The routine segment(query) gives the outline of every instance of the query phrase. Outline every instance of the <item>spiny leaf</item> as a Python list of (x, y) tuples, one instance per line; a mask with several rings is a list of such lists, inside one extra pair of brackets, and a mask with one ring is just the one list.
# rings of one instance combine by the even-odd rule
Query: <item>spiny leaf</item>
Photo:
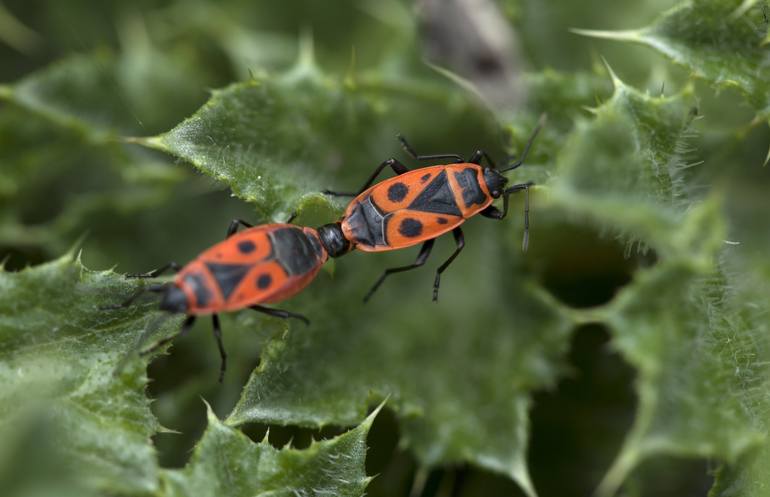
[[(160, 155), (135, 146), (116, 143), (118, 133), (135, 133), (139, 130), (165, 128), (168, 122), (175, 122), (196, 106), (205, 94), (193, 80), (196, 73), (184, 62), (169, 62), (170, 54), (154, 51), (146, 57), (141, 55), (148, 50), (133, 46), (119, 56), (105, 50), (64, 58), (3, 88), (0, 98), (10, 101), (0, 107), (0, 146), (4, 151), (0, 179), (0, 211), (4, 212), (0, 231), (0, 245), (47, 257), (62, 253), (78, 237), (90, 230), (93, 235), (89, 241), (99, 243), (105, 238), (105, 226), (114, 226), (119, 222), (127, 232), (137, 223), (129, 216), (167, 200), (174, 186), (189, 176), (186, 170), (165, 162)], [(114, 264), (114, 253), (104, 264)], [(151, 71), (153, 78), (140, 78)], [(105, 222), (95, 220), (99, 213)], [(107, 212), (115, 217), (107, 221)]]
[(645, 44), (659, 51), (678, 63), (687, 67), (697, 76), (705, 79), (717, 88), (736, 88), (744, 95), (760, 117), (766, 120), (770, 115), (770, 66), (767, 62), (768, 51), (767, 40), (769, 22), (759, 2), (745, 2), (741, 0), (689, 0), (663, 14), (651, 26), (631, 31), (611, 31), (575, 30), (578, 34)]
[(690, 199), (683, 174), (690, 135), (690, 124), (696, 113), (686, 107), (687, 94), (670, 97), (652, 97), (627, 86), (613, 74), (615, 89), (612, 98), (594, 110), (595, 117), (590, 120), (580, 119), (558, 155), (558, 175), (549, 186), (551, 191), (547, 199), (573, 215), (581, 214), (595, 220), (603, 228), (619, 231), (629, 242), (642, 240), (662, 252), (682, 249), (671, 245)]
[[(301, 298), (301, 305), (314, 320), (309, 330), (293, 328), (284, 341), (271, 343), (263, 354), (261, 366), (255, 371), (227, 422), (234, 425), (255, 421), (312, 426), (331, 424), (351, 425), (362, 418), (367, 405), (387, 396), (401, 423), (402, 441), (416, 452), (421, 462), (430, 465), (468, 461), (514, 478), (530, 494), (534, 493), (526, 471), (527, 419), (531, 391), (552, 383), (560, 367), (559, 361), (567, 346), (571, 323), (553, 302), (535, 289), (531, 280), (521, 273), (520, 259), (515, 256), (520, 239), (505, 241), (504, 226), (488, 226), (481, 238), (488, 242), (472, 244), (462, 253), (462, 261), (445, 277), (440, 306), (430, 306), (426, 271), (420, 273), (423, 284), (400, 288), (396, 299), (387, 287), (364, 308), (357, 301), (377, 274), (354, 258), (338, 265), (334, 283), (335, 294), (355, 300), (344, 308), (331, 313), (323, 297), (329, 290), (313, 288)], [(477, 298), (468, 299), (464, 288), (475, 288)], [(473, 263), (482, 260), (494, 260), (494, 264)]]
[(267, 76), (215, 90), (207, 103), (191, 117), (168, 132), (154, 137), (131, 139), (136, 143), (167, 152), (186, 160), (203, 172), (227, 184), (236, 196), (255, 204), (264, 217), (288, 213), (304, 195), (329, 188), (333, 173), (349, 175), (355, 170), (370, 170), (387, 157), (386, 152), (396, 147), (396, 133), (418, 127), (413, 123), (430, 123), (437, 137), (460, 121), (465, 127), (481, 121), (488, 127), (493, 121), (466, 95), (452, 93), (444, 86), (409, 81), (408, 76), (391, 81), (386, 78), (358, 75), (346, 79), (327, 76), (306, 56), (291, 70), (280, 76)]
[[(111, 272), (91, 272), (67, 256), (53, 262), (16, 273), (0, 272), (0, 365), (0, 417), (5, 424), (21, 418), (31, 410), (44, 409), (60, 429), (57, 433), (57, 445), (65, 450), (69, 461), (88, 476), (89, 486), (113, 493), (140, 493), (154, 490), (157, 485), (156, 455), (148, 438), (160, 428), (151, 413), (146, 395), (146, 360), (135, 360), (136, 348), (150, 315), (146, 306), (122, 312), (102, 312), (98, 306), (115, 303), (117, 296), (128, 294), (132, 286)], [(167, 333), (179, 323), (174, 319), (166, 322), (159, 332)], [(125, 370), (116, 375), (117, 367), (127, 360)]]
[[(298, 167), (296, 156), (308, 162), (316, 161), (322, 167), (326, 148), (310, 121), (319, 97), (306, 95), (303, 102), (290, 101), (276, 85), (260, 81), (251, 81), (233, 85), (223, 90), (215, 90), (211, 99), (200, 111), (168, 133), (138, 142), (184, 158), (200, 170), (229, 185), (235, 194), (249, 201), (258, 202), (265, 214), (299, 198), (301, 189), (321, 191), (316, 170), (303, 175)], [(281, 145), (289, 145), (288, 150)]]
[[(527, 107), (518, 111), (514, 119), (500, 116), (509, 138), (508, 151), (513, 157), (521, 153), (542, 113), (547, 116), (547, 123), (540, 131), (537, 138), (537, 146), (531, 149), (526, 171), (518, 171), (517, 179), (526, 180), (533, 180), (538, 184), (543, 184), (552, 173), (547, 166), (553, 163), (566, 137), (572, 130), (575, 120), (585, 114), (585, 108), (592, 107), (611, 96), (613, 88), (612, 83), (605, 75), (591, 72), (568, 73), (547, 69), (542, 71), (525, 73), (522, 77), (527, 97)], [(541, 169), (540, 174), (535, 173), (534, 169)]]
[[(77, 131), (61, 126), (38, 114), (16, 106), (5, 106), (0, 111), (0, 149), (4, 150), (0, 179), (0, 246), (35, 253), (39, 251), (44, 258), (54, 257), (68, 249), (76, 238), (90, 231), (89, 250), (105, 239), (119, 224), (124, 233), (130, 232), (139, 220), (136, 215), (147, 209), (163, 204), (187, 175), (185, 170), (151, 157), (149, 152), (135, 147), (131, 150), (119, 146), (93, 147), (86, 143)], [(114, 252), (101, 264), (112, 265), (116, 261)], [(99, 255), (96, 251), (88, 250), (90, 255)]]
[(612, 307), (609, 318), (614, 336), (613, 344), (639, 370), (639, 406), (635, 423), (620, 454), (603, 483), (602, 495), (612, 495), (628, 472), (644, 459), (665, 454), (717, 458), (732, 463), (763, 438), (762, 424), (755, 421), (767, 408), (757, 404), (757, 393), (768, 387), (767, 347), (756, 348), (758, 343), (767, 342), (761, 337), (766, 327), (746, 319), (742, 302), (737, 302), (727, 294), (728, 283), (719, 271), (702, 272), (684, 260), (677, 263), (672, 262), (639, 274), (637, 283), (625, 290)]
[(366, 437), (372, 422), (379, 409), (373, 413), (356, 428), (335, 438), (312, 443), (309, 448), (302, 450), (288, 448), (276, 449), (266, 441), (254, 443), (240, 432), (223, 424), (209, 408), (208, 413), (208, 428), (197, 445), (190, 461), (184, 469), (164, 471), (162, 477), (165, 484), (160, 496), (190, 496), (254, 495), (265, 496), (330, 495), (345, 497), (361, 497), (370, 480), (365, 471)]
[[(600, 495), (613, 495), (633, 468), (646, 458), (663, 454), (713, 457), (733, 462), (761, 439), (763, 429), (755, 420), (755, 389), (766, 380), (767, 350), (753, 350), (763, 328), (742, 318), (741, 301), (727, 295), (731, 285), (722, 274), (716, 262), (726, 234), (718, 196), (696, 202), (686, 185), (687, 177), (683, 168), (689, 125), (694, 115), (683, 104), (686, 94), (670, 98), (653, 98), (629, 88), (614, 76), (616, 90), (612, 98), (594, 111), (595, 118), (579, 122), (559, 156), (559, 175), (549, 184), (549, 202), (573, 216), (580, 214), (633, 240), (655, 248), (660, 259), (656, 267), (637, 273), (635, 280), (607, 307), (584, 312), (588, 320), (608, 323), (613, 334), (613, 345), (639, 370), (639, 405), (635, 424), (620, 454), (600, 487)], [(752, 364), (746, 369), (747, 356)]]

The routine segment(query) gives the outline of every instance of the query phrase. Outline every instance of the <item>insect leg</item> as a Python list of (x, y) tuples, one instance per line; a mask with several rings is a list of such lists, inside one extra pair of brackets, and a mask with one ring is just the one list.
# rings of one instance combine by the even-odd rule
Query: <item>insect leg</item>
[(335, 196), (344, 196), (355, 197), (371, 186), (377, 177), (386, 167), (390, 167), (397, 175), (404, 174), (410, 170), (401, 162), (394, 158), (390, 158), (377, 166), (377, 167), (357, 193), (335, 192), (328, 190), (324, 190), (323, 193)]
[(253, 225), (244, 221), (240, 219), (235, 219), (230, 222), (228, 227), (225, 239), (232, 237), (231, 236), (238, 232), (239, 226), (242, 226), (246, 228), (250, 228), (254, 226)]
[(416, 160), (427, 160), (450, 159), (454, 159), (458, 163), (464, 162), (464, 160), (460, 155), (456, 154), (442, 154), (422, 155), (418, 155), (415, 151), (403, 136), (399, 134), (397, 137), (405, 151), (413, 158)]
[(161, 340), (150, 348), (145, 350), (139, 354), (143, 356), (148, 355), (156, 351), (160, 348), (174, 340), (182, 337), (188, 333), (192, 327), (197, 316), (191, 315), (186, 318), (178, 332), (170, 337)]
[(249, 307), (251, 309), (268, 315), (285, 319), (294, 318), (303, 321), (306, 325), (310, 325), (310, 321), (303, 315), (285, 310), (265, 307), (260, 305), (254, 305)]
[(222, 383), (226, 369), (227, 355), (223, 344), (222, 337), (222, 333), (219, 318), (217, 314), (212, 314), (212, 326), (213, 334), (217, 344), (221, 358), (219, 375), (218, 382)]
[(365, 296), (363, 300), (366, 302), (370, 299), (373, 294), (390, 274), (411, 270), (421, 266), (426, 262), (429, 256), (435, 240), (433, 239), (429, 239), (423, 244), (414, 263), (410, 265), (399, 267), (386, 269)]
[(165, 272), (169, 270), (176, 272), (180, 270), (181, 266), (177, 263), (172, 261), (161, 267), (151, 271), (144, 273), (138, 273), (128, 274), (124, 276), (127, 278), (154, 278), (159, 276)]
[(456, 245), (456, 249), (448, 259), (437, 269), (433, 289), (433, 300), (435, 303), (438, 299), (438, 295), (441, 275), (449, 266), (457, 256), (463, 249), (465, 245), (463, 231), (459, 227), (452, 230)]
[(485, 217), (494, 219), (498, 220), (502, 220), (507, 215), (508, 207), (508, 195), (503, 195), (503, 210), (501, 211), (495, 206), (491, 205), (479, 212), (479, 214)]

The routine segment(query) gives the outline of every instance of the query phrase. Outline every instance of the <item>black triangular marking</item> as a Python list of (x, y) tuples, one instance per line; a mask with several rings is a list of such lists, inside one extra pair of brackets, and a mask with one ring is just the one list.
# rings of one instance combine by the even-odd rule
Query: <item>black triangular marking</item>
[(461, 216), (461, 212), (456, 203), (454, 196), (447, 179), (446, 171), (443, 171), (434, 178), (412, 202), (408, 207), (408, 209), (419, 211), (459, 216)]
[(222, 264), (206, 262), (206, 265), (213, 277), (215, 278), (225, 300), (227, 300), (234, 290), (243, 279), (253, 266), (250, 264)]

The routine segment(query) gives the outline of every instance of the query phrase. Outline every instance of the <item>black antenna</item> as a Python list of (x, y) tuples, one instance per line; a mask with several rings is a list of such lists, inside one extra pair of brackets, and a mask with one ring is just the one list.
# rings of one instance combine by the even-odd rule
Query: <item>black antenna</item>
[(545, 123), (547, 116), (544, 112), (539, 118), (538, 123), (535, 128), (526, 145), (522, 155), (520, 159), (508, 167), (500, 171), (502, 172), (510, 171), (517, 168), (523, 164), (536, 137), (542, 127)]

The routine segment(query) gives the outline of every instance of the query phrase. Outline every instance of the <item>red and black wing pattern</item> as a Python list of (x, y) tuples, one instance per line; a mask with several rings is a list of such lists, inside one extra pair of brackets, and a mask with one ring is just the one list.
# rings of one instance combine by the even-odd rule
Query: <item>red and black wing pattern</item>
[(480, 166), (469, 163), (433, 166), (414, 170), (383, 181), (365, 191), (352, 201), (343, 218), (342, 227), (346, 237), (354, 243), (359, 250), (373, 252), (400, 249), (437, 237), (461, 225), (465, 220), (490, 204), (493, 200), (487, 191), (483, 181), (483, 174)]
[(203, 314), (234, 310), (262, 303), (274, 303), (290, 297), (304, 288), (315, 276), (327, 257), (314, 230), (286, 224), (269, 224), (246, 229), (215, 245), (204, 252), (182, 269), (176, 279), (176, 284), (187, 294), (190, 314)]

